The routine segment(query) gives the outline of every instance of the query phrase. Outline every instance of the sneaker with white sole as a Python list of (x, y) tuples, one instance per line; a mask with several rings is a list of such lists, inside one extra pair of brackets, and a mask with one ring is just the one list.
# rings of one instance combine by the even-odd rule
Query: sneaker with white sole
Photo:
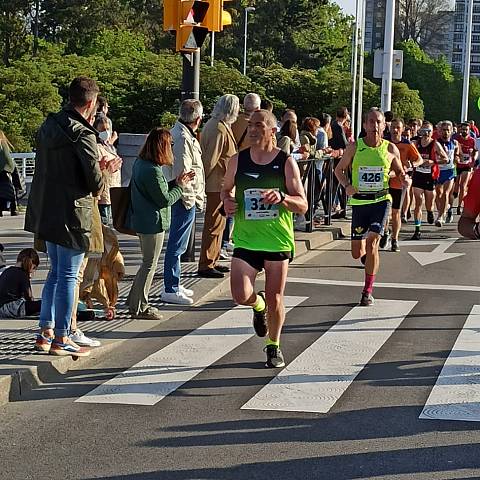
[(68, 343), (62, 343), (55, 340), (52, 343), (49, 353), (52, 355), (63, 356), (81, 357), (85, 357), (90, 355), (90, 350), (86, 349), (85, 347), (81, 347), (73, 344), (68, 341)]
[(70, 340), (71, 340), (80, 346), (91, 347), (97, 347), (101, 346), (101, 342), (97, 340), (88, 337), (79, 329), (78, 329), (74, 332), (72, 332), (69, 336)]
[(226, 249), (227, 248), (222, 248), (220, 252), (220, 257), (219, 255), (220, 260), (229, 260), (230, 258), (230, 256)]
[(160, 297), (161, 301), (166, 302), (164, 303), (169, 303), (181, 305), (189, 305), (193, 304), (193, 300), (182, 292), (178, 291), (178, 292), (167, 293), (169, 292), (163, 292)]
[(179, 287), (179, 291), (188, 297), (192, 297), (194, 295), (194, 291), (185, 287), (181, 285)]

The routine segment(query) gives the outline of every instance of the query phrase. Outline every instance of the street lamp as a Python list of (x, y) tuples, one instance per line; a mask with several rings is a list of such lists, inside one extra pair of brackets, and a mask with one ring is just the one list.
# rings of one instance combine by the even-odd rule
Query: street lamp
[(247, 46), (248, 24), (248, 14), (249, 12), (253, 12), (255, 11), (255, 7), (246, 7), (245, 9), (244, 24), (244, 49), (243, 70), (243, 75), (247, 76), (246, 75), (247, 61)]

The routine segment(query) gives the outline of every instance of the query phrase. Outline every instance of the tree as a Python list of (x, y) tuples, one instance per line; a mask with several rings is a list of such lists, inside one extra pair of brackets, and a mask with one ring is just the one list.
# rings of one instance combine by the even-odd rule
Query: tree
[(400, 41), (412, 40), (419, 44), (422, 49), (434, 54), (441, 52), (445, 42), (445, 34), (449, 32), (451, 17), (451, 5), (449, 0), (399, 0), (399, 17), (397, 20), (397, 29)]
[(27, 40), (26, 42), (28, 32), (27, 27), (27, 19), (31, 5), (29, 0), (0, 0), (0, 45), (2, 49), (2, 55), (3, 63), (8, 66), (13, 58), (17, 58), (26, 51)]
[(391, 109), (397, 117), (404, 119), (406, 121), (411, 118), (424, 118), (424, 105), (422, 99), (421, 99), (417, 90), (411, 90), (406, 83), (393, 81), (392, 90), (392, 105)]

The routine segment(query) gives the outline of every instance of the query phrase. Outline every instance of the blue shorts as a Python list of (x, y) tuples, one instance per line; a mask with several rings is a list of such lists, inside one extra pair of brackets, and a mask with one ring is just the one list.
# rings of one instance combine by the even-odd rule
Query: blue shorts
[(351, 238), (353, 240), (363, 240), (370, 231), (379, 235), (383, 235), (386, 221), (390, 213), (391, 201), (385, 200), (377, 203), (361, 205), (352, 205)]
[(451, 168), (453, 169), (441, 170), (440, 171), (440, 175), (438, 179), (436, 180), (436, 184), (443, 184), (448, 181), (451, 180), (455, 179), (456, 175), (455, 174), (455, 169)]

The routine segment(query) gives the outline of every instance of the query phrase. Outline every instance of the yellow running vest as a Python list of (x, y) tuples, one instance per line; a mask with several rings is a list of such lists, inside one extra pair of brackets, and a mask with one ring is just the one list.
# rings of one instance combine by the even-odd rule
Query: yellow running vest
[(387, 200), (392, 201), (391, 195), (388, 193), (389, 183), (389, 174), (391, 165), (391, 161), (388, 155), (388, 146), (390, 142), (384, 139), (378, 147), (369, 147), (362, 138), (357, 140), (356, 151), (352, 164), (352, 184), (359, 193), (372, 194), (386, 190), (386, 194), (375, 198), (363, 200), (350, 198), (349, 205), (362, 205), (378, 203)]

